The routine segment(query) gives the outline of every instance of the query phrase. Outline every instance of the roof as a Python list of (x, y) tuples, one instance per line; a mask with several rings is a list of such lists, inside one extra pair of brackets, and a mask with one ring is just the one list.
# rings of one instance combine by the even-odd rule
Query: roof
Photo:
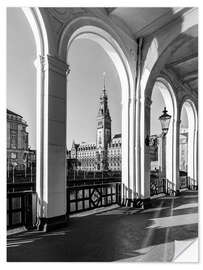
[(7, 109), (7, 114), (10, 114), (23, 118), (21, 115), (17, 114), (12, 111)]
[(121, 138), (121, 133), (119, 134), (114, 135), (113, 139), (117, 138)]

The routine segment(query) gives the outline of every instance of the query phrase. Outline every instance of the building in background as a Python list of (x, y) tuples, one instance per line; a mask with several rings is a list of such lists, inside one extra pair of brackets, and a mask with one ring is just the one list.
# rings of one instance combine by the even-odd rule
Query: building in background
[(121, 134), (117, 134), (111, 139), (111, 119), (109, 110), (108, 105), (108, 97), (106, 93), (105, 84), (100, 97), (99, 104), (99, 109), (97, 119), (96, 143), (85, 143), (77, 144), (73, 141), (72, 147), (68, 156), (68, 168), (70, 169), (92, 171), (107, 171), (105, 170), (120, 171), (121, 169)]
[(17, 169), (24, 169), (26, 165), (26, 167), (34, 166), (35, 168), (36, 160), (36, 151), (29, 148), (29, 135), (26, 129), (28, 125), (21, 115), (17, 114), (12, 111), (7, 109), (7, 168), (10, 169), (14, 167)]
[(154, 143), (153, 144), (149, 146), (150, 159), (151, 163), (150, 164), (151, 168), (150, 169), (151, 171), (155, 171), (159, 170), (158, 152), (160, 141), (159, 143), (159, 139), (157, 135), (151, 135), (150, 138), (153, 138)]
[(180, 132), (180, 150), (179, 148), (180, 154), (179, 152), (180, 156), (180, 164), (179, 168), (181, 172), (182, 171), (187, 172), (188, 170), (188, 130), (186, 128), (182, 128)]

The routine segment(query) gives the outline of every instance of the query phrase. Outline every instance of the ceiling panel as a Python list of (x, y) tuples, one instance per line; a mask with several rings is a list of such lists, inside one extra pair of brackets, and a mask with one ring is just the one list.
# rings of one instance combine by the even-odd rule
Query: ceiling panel
[(133, 34), (135, 34), (143, 28), (149, 25), (155, 20), (167, 13), (170, 12), (170, 8), (116, 8), (112, 13), (112, 14), (117, 16), (125, 22), (131, 30)]
[(193, 81), (188, 83), (191, 88), (193, 89), (197, 89), (198, 87), (198, 80), (197, 79)]
[(177, 71), (178, 71), (179, 74), (182, 74), (182, 76), (187, 76), (187, 74), (189, 74), (194, 71), (197, 71), (198, 69), (197, 59), (193, 59), (191, 60), (186, 62), (180, 63), (174, 67), (173, 65), (173, 69)]
[(184, 12), (190, 8), (179, 8), (175, 7), (175, 8), (171, 7), (171, 8), (160, 7), (156, 8), (152, 7), (141, 8), (143, 7), (137, 8), (133, 7), (129, 8), (125, 8), (121, 7), (115, 9), (111, 11), (111, 15), (113, 18), (113, 16), (117, 17), (124, 22), (135, 36), (136, 37), (149, 35), (161, 27), (182, 14)]

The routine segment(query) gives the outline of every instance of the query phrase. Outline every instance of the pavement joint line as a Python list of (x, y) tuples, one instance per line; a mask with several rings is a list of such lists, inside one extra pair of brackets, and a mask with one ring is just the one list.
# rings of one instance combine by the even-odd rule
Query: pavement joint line
[(28, 231), (27, 230), (25, 227), (25, 226), (17, 228), (7, 230), (7, 236), (18, 234), (24, 232)]

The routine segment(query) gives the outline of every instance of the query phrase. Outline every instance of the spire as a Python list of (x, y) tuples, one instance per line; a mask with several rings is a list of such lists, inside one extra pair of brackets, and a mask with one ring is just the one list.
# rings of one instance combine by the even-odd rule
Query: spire
[(106, 84), (105, 86), (106, 80), (106, 72), (103, 72), (103, 84), (104, 84), (103, 89), (103, 93), (105, 96), (106, 92)]
[(106, 90), (105, 87), (105, 82), (106, 72), (103, 72), (103, 76), (104, 84), (104, 88), (102, 89)]

